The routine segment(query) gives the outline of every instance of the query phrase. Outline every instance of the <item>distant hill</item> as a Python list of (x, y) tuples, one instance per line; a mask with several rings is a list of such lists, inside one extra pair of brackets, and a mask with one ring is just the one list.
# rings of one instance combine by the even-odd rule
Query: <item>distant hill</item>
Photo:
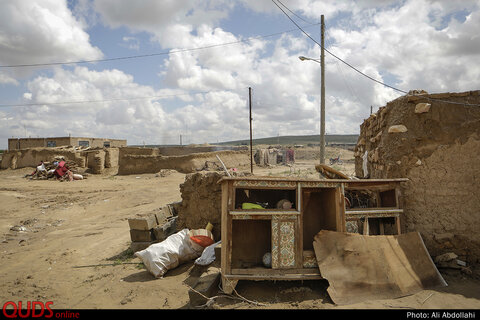
[[(252, 141), (253, 145), (315, 145), (319, 145), (320, 137), (319, 135), (307, 135), (303, 136), (283, 136), (264, 138), (253, 139)], [(350, 135), (326, 135), (325, 140), (327, 145), (332, 144), (356, 144), (359, 136), (358, 134), (354, 134)], [(217, 145), (249, 145), (251, 140), (247, 139), (245, 140), (241, 140), (231, 141), (219, 143), (214, 143)]]

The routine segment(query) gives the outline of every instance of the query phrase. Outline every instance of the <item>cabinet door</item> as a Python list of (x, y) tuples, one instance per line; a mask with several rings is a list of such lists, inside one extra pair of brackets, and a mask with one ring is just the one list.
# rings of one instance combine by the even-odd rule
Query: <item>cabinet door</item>
[(296, 238), (295, 233), (297, 220), (297, 216), (278, 216), (274, 215), (271, 222), (272, 230), (272, 268), (276, 269), (285, 268), (294, 268), (296, 264)]

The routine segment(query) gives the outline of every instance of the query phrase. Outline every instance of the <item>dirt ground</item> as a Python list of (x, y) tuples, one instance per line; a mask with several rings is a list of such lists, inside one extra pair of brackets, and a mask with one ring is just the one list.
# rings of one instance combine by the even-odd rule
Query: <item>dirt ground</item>
[[(127, 176), (91, 175), (85, 180), (69, 182), (45, 181), (31, 181), (23, 177), (33, 170), (27, 168), (15, 170), (0, 170), (0, 300), (3, 304), (8, 301), (53, 301), (52, 309), (190, 309), (188, 292), (190, 283), (196, 272), (193, 261), (168, 271), (163, 279), (155, 279), (131, 253), (129, 227), (127, 219), (141, 213), (153, 212), (167, 204), (181, 200), (179, 185), (184, 181), (185, 175), (174, 171), (164, 177), (153, 174), (131, 175)], [(217, 299), (211, 307), (221, 309), (328, 309), (337, 308), (327, 295), (327, 281), (240, 281), (235, 289), (244, 299), (225, 297)], [(439, 289), (425, 290), (412, 295), (396, 299), (370, 301), (342, 307), (360, 309), (480, 309), (480, 278), (474, 274), (467, 275), (455, 270), (440, 270), (449, 286)], [(298, 159), (294, 167), (280, 166), (269, 168), (253, 168), (256, 175), (281, 175), (316, 176), (313, 159)], [(354, 174), (354, 161), (346, 161), (336, 168), (348, 174)]]

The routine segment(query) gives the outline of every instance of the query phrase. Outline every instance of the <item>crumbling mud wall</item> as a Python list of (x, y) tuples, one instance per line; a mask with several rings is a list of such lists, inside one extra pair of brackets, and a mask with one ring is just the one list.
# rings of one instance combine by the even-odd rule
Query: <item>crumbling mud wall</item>
[(469, 104), (480, 104), (480, 90), (458, 93), (407, 95), (390, 102), (364, 121), (355, 151), (356, 176), (360, 177), (379, 178), (409, 178), (403, 189), (403, 202), (405, 217), (403, 224), (404, 231), (419, 231), (422, 236), (431, 255), (435, 256), (447, 252), (453, 252), (471, 264), (478, 264), (480, 260), (480, 240), (478, 236), (480, 219), (480, 106), (469, 106)]
[(113, 168), (110, 173), (114, 172), (118, 165), (119, 148), (100, 148), (78, 149), (73, 147), (67, 148), (63, 147), (53, 148), (45, 148), (32, 148), (9, 151), (3, 154), (1, 165), (1, 169), (14, 169), (28, 167), (36, 167), (41, 161), (48, 162), (52, 161), (58, 157), (63, 157), (64, 159), (75, 163), (78, 168), (90, 169), (91, 173), (99, 174), (103, 172), (105, 168)]
[(6, 152), (3, 155), (1, 163), (1, 169), (14, 169), (28, 167), (35, 167), (42, 161), (46, 162), (50, 161), (56, 157), (62, 157), (65, 159), (76, 163), (78, 167), (85, 167), (86, 163), (86, 158), (79, 152), (72, 149), (56, 148), (30, 148), (28, 149), (14, 150)]
[(180, 185), (182, 201), (178, 209), (177, 229), (180, 230), (183, 228), (196, 229), (204, 229), (209, 222), (213, 225), (212, 233), (214, 237), (215, 241), (220, 241), (221, 237), (221, 185), (217, 182), (227, 174), (220, 172), (206, 172), (187, 174), (184, 183)]
[(245, 151), (226, 151), (199, 153), (195, 153), (181, 156), (166, 156), (160, 155), (154, 151), (144, 154), (128, 153), (129, 150), (123, 150), (123, 147), (120, 151), (119, 162), (119, 167), (118, 174), (122, 175), (148, 173), (154, 173), (158, 172), (162, 169), (172, 169), (182, 173), (192, 173), (200, 170), (205, 167), (206, 162), (219, 162), (216, 156), (217, 154), (228, 168), (242, 168), (250, 164), (249, 154)]

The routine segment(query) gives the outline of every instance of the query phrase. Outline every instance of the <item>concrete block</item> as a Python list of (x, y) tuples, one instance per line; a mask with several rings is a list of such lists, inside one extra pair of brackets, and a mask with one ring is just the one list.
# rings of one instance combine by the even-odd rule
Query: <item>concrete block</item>
[(153, 214), (149, 214), (147, 215), (128, 219), (129, 225), (131, 230), (149, 230), (157, 226), (157, 220), (155, 215)]
[(153, 229), (154, 236), (156, 240), (161, 241), (165, 240), (167, 237), (176, 232), (176, 222), (177, 218), (175, 216), (175, 218), (168, 220), (165, 224), (157, 226)]
[(152, 230), (130, 230), (130, 232), (131, 240), (134, 242), (144, 242), (153, 241), (155, 238), (153, 233)]
[(190, 306), (199, 306), (204, 304), (208, 301), (206, 297), (210, 298), (215, 295), (218, 290), (218, 286), (220, 281), (220, 271), (216, 268), (210, 268), (208, 272), (200, 277), (198, 281), (193, 288), (195, 290), (189, 289)]

